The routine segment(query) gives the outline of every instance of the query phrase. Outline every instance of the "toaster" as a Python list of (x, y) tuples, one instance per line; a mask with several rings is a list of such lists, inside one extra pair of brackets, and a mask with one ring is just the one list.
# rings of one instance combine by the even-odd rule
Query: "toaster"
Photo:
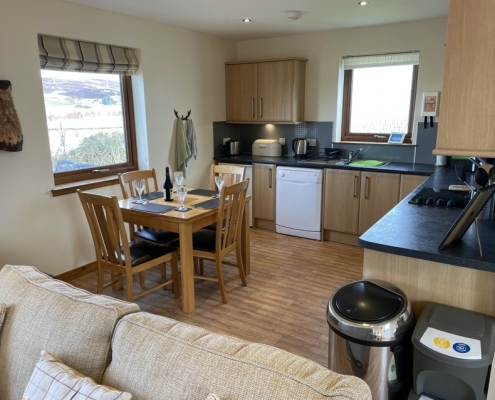
[(227, 141), (224, 146), (225, 146), (225, 155), (230, 156), (238, 155), (241, 154), (242, 145), (242, 141)]

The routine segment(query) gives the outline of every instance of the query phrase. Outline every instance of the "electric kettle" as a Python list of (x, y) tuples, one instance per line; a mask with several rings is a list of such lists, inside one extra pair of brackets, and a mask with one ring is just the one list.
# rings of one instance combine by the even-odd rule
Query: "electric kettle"
[(308, 141), (305, 139), (293, 139), (292, 144), (292, 148), (294, 152), (296, 158), (302, 158), (307, 156), (307, 151)]

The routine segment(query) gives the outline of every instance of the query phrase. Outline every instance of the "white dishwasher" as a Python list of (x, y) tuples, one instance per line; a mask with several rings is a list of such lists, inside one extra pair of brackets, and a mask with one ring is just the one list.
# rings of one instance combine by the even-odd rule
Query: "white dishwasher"
[(301, 237), (312, 239), (321, 240), (321, 214), (323, 170), (319, 169), (298, 168), (284, 167), (277, 167), (276, 174), (276, 232)]

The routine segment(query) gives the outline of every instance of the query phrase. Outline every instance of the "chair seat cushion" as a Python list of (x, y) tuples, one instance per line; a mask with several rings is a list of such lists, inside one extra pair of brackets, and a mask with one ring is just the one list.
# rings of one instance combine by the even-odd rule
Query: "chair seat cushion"
[[(216, 231), (209, 229), (199, 229), (193, 233), (193, 249), (196, 250), (204, 251), (208, 252), (215, 253), (216, 243)], [(180, 248), (180, 241), (179, 239), (170, 243), (169, 245), (175, 247)]]
[[(131, 263), (132, 267), (136, 266), (151, 260), (171, 253), (177, 250), (174, 247), (162, 245), (148, 241), (144, 240), (136, 240), (129, 243), (129, 247), (131, 256)], [(125, 259), (123, 249), (121, 249), (122, 258), (125, 264)]]
[(154, 242), (159, 243), (165, 244), (177, 239), (179, 237), (178, 233), (158, 229), (154, 228), (144, 227), (134, 233), (134, 236), (138, 238), (143, 239)]

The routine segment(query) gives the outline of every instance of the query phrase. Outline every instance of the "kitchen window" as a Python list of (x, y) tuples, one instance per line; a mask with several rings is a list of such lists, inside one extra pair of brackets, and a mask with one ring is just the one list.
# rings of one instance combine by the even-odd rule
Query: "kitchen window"
[(137, 169), (137, 158), (131, 74), (138, 68), (133, 50), (117, 47), (50, 37), (39, 35), (39, 42), (41, 73), (53, 173), (56, 185), (104, 177)]
[(418, 72), (419, 66), (419, 52), (410, 52), (406, 53), (399, 53), (344, 57), (343, 63), (344, 69), (344, 80), (341, 141), (376, 142), (387, 142), (392, 132), (406, 133), (404, 143), (411, 143)]

